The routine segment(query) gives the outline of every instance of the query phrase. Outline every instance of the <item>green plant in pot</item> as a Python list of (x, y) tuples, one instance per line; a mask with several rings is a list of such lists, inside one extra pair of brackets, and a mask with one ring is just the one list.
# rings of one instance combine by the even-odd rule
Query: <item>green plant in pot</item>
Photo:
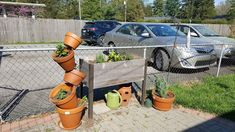
[(170, 110), (175, 99), (175, 95), (170, 91), (168, 89), (166, 81), (162, 78), (158, 78), (158, 76), (155, 81), (155, 88), (157, 88), (152, 90), (153, 106), (155, 108), (162, 111), (166, 111)]
[(63, 89), (62, 89), (57, 93), (56, 98), (56, 99), (61, 100), (65, 99), (68, 95), (68, 91), (67, 91)]
[(70, 48), (61, 44), (58, 44), (56, 47), (55, 53), (54, 51), (52, 55), (53, 60), (57, 62), (66, 72), (73, 70), (75, 66), (74, 51)]
[(107, 57), (105, 55), (101, 54), (96, 55), (96, 63), (112, 62), (122, 61), (134, 59), (133, 58), (131, 55), (124, 53), (118, 54), (117, 52), (113, 51), (109, 53)]

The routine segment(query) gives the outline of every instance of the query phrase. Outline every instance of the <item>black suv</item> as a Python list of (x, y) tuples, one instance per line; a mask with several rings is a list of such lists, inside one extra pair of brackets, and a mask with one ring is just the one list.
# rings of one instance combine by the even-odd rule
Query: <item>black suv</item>
[(82, 37), (83, 40), (89, 45), (93, 44), (96, 45), (96, 44), (100, 45), (104, 44), (102, 43), (105, 33), (112, 30), (113, 29), (118, 25), (122, 25), (116, 21), (94, 21), (92, 22), (86, 22), (85, 25), (81, 31)]

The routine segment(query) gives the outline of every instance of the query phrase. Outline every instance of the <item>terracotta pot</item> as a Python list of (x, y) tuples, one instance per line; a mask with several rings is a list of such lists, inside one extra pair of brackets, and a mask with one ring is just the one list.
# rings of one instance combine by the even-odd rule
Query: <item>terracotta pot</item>
[(156, 94), (155, 90), (152, 90), (153, 103), (153, 107), (156, 109), (163, 111), (167, 111), (171, 109), (172, 107), (172, 105), (175, 99), (175, 95), (171, 92), (170, 91), (166, 94), (168, 94), (168, 98), (162, 98), (156, 95)]
[(64, 45), (65, 45), (74, 49), (75, 49), (82, 43), (82, 39), (78, 36), (74, 34), (71, 32), (67, 32), (65, 35), (64, 41)]
[(129, 104), (131, 97), (132, 94), (131, 89), (132, 85), (130, 84), (123, 84), (125, 85), (120, 85), (120, 89), (118, 91), (122, 97), (122, 104), (120, 105), (124, 106), (127, 106)]
[(67, 56), (63, 57), (56, 57), (56, 55), (54, 52), (52, 55), (53, 60), (57, 62), (65, 71), (69, 71), (73, 70), (75, 66), (74, 51), (71, 50)]
[(85, 79), (86, 75), (85, 73), (79, 71), (74, 69), (75, 70), (69, 71), (71, 72), (66, 72), (64, 76), (64, 81), (67, 82), (76, 86), (80, 84), (82, 81), (83, 80)]
[[(69, 109), (76, 108), (77, 106), (76, 88), (76, 87), (69, 84), (62, 83), (60, 84), (51, 90), (50, 94), (49, 95), (49, 100), (57, 106), (57, 107), (65, 109)], [(61, 100), (56, 99), (55, 97), (57, 94), (61, 89), (63, 89), (70, 92), (70, 96), (69, 94), (65, 99)]]
[(82, 114), (84, 109), (84, 105), (71, 109), (62, 109), (57, 107), (57, 111), (59, 115), (60, 120), (59, 125), (60, 127), (64, 129), (69, 130), (77, 128), (81, 124)]

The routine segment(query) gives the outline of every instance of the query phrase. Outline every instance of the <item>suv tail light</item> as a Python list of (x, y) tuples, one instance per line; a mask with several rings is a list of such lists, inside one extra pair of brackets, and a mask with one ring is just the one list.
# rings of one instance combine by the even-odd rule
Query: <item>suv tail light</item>
[(89, 30), (93, 31), (97, 30), (97, 28), (86, 28)]

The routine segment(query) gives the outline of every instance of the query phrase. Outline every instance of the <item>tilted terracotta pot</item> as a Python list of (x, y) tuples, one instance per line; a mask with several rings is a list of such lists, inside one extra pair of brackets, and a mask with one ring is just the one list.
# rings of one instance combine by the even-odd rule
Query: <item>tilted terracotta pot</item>
[[(84, 105), (80, 106), (75, 107), (77, 108), (69, 109), (62, 109), (57, 107), (57, 111), (59, 115), (60, 120), (59, 125), (62, 128), (68, 130), (74, 129), (81, 125), (82, 114), (84, 109)], [(77, 100), (80, 101), (80, 99)]]
[(169, 90), (168, 94), (168, 98), (162, 98), (156, 95), (156, 94), (155, 90), (152, 90), (153, 106), (154, 108), (162, 111), (167, 111), (171, 109), (172, 107), (172, 105), (175, 99), (175, 95), (171, 92)]
[(83, 80), (85, 79), (86, 75), (86, 74), (80, 71), (73, 69), (75, 70), (69, 71), (71, 72), (66, 72), (64, 76), (64, 81), (74, 85), (76, 86), (80, 84), (82, 81)]
[(54, 53), (51, 55), (54, 61), (56, 61), (65, 71), (69, 71), (73, 70), (75, 66), (74, 52), (72, 49), (67, 56), (63, 57), (56, 57), (56, 54)]
[(74, 49), (75, 49), (82, 43), (82, 39), (78, 36), (74, 34), (71, 32), (67, 32), (65, 35), (64, 41), (64, 45), (65, 45)]
[[(51, 90), (51, 91), (49, 95), (49, 100), (57, 106), (57, 107), (65, 109), (69, 109), (76, 108), (77, 106), (76, 88), (76, 87), (69, 84), (63, 83), (60, 84)], [(56, 99), (55, 97), (57, 94), (61, 89), (63, 89), (70, 92), (70, 96), (69, 94), (65, 99), (61, 100)]]
[(120, 105), (124, 106), (127, 106), (129, 104), (131, 97), (132, 92), (131, 91), (131, 87), (132, 87), (131, 83), (129, 84), (120, 85), (120, 89), (118, 91), (122, 97), (122, 104)]

